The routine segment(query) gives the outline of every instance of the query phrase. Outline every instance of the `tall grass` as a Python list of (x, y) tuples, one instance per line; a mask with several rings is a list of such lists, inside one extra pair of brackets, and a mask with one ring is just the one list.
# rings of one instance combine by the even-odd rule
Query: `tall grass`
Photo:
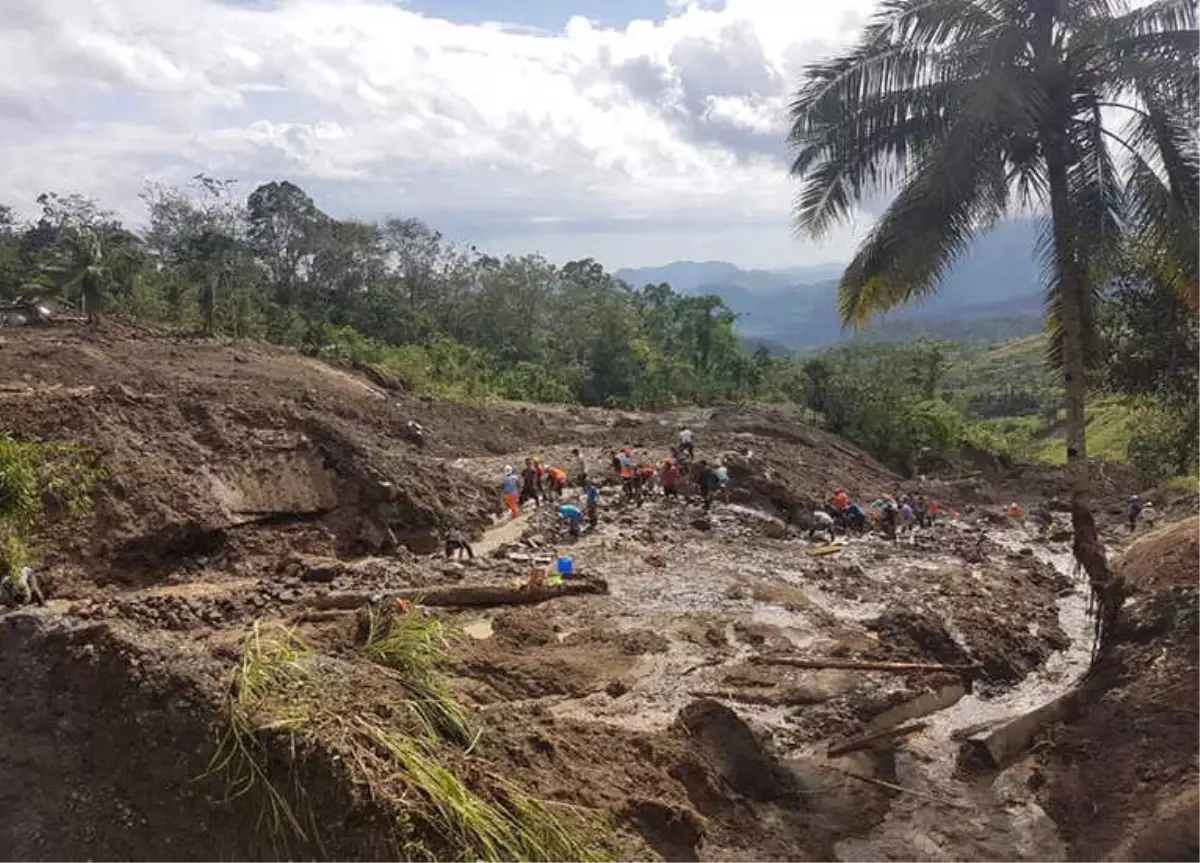
[(372, 610), (368, 636), (364, 649), (372, 661), (395, 670), (411, 696), (408, 703), (421, 723), (441, 738), (461, 746), (469, 745), (477, 737), (469, 712), (448, 690), (443, 672), (447, 659), (447, 646), (444, 625), (436, 619), (425, 617), (419, 610), (413, 610), (388, 616)]
[(485, 800), (470, 790), (455, 773), (446, 766), (429, 744), (394, 733), (360, 717), (357, 721), (357, 729), (362, 739), (386, 753), (405, 769), (405, 780), (422, 796), (430, 823), (452, 848), (457, 859), (539, 861), (600, 861), (613, 859), (602, 843), (583, 839), (563, 821), (562, 816), (583, 811), (564, 805), (560, 814), (552, 810), (553, 805), (527, 796), (506, 783), (501, 785), (508, 800), (507, 806)]
[(269, 777), (266, 766), (267, 752), (261, 733), (268, 731), (296, 732), (307, 724), (311, 715), (299, 700), (285, 700), (272, 710), (281, 692), (296, 695), (309, 682), (309, 669), (305, 662), (312, 652), (293, 630), (277, 627), (265, 632), (257, 620), (243, 646), (241, 660), (234, 670), (226, 706), (225, 725), (218, 730), (215, 752), (203, 777), (220, 774), (227, 779), (227, 800), (233, 800), (254, 792), (263, 794), (259, 824), (267, 828), (273, 838), (283, 838), (288, 830), (301, 839), (309, 838), (291, 802)]
[[(315, 818), (294, 765), (286, 793), (271, 777), (265, 735), (274, 732), (319, 737), (346, 765), (354, 782), (364, 784), (378, 801), (387, 801), (397, 814), (393, 836), (411, 859), (540, 860), (611, 860), (607, 828), (584, 809), (531, 798), (507, 780), (489, 776), (484, 783), (494, 801), (471, 790), (454, 764), (469, 757), (474, 741), (469, 712), (446, 691), (442, 669), (447, 657), (443, 624), (416, 611), (372, 618), (364, 651), (372, 661), (387, 668), (374, 670), (397, 680), (406, 691), (410, 714), (398, 723), (344, 708), (359, 677), (346, 677), (347, 667), (318, 664), (311, 648), (293, 630), (256, 623), (246, 639), (230, 685), (224, 726), (218, 734), (216, 751), (204, 775), (224, 774), (230, 800), (255, 792), (263, 795), (260, 822), (278, 848), (293, 837), (320, 843)], [(471, 744), (465, 752), (450, 749), (445, 743)]]

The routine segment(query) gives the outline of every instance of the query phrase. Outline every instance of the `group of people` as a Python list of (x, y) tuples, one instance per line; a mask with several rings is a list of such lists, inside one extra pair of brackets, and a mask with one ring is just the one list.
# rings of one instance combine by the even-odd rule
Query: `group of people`
[[(505, 466), (501, 479), (501, 487), (505, 506), (511, 517), (517, 518), (528, 501), (540, 507), (543, 502), (556, 502), (560, 522), (571, 536), (579, 536), (585, 519), (593, 528), (597, 524), (600, 495), (599, 486), (603, 478), (590, 472), (587, 460), (578, 447), (572, 450), (571, 473), (562, 467), (544, 464), (538, 456), (529, 456), (519, 474), (511, 465)], [(695, 461), (695, 439), (692, 430), (683, 428), (670, 455), (659, 465), (638, 459), (631, 445), (612, 453), (611, 462), (613, 473), (621, 488), (624, 500), (640, 505), (661, 486), (664, 499), (678, 499), (685, 477), (694, 480), (705, 509), (709, 510), (716, 495), (729, 487), (729, 469), (721, 462)], [(578, 487), (582, 492), (578, 503), (564, 500), (563, 495), (568, 486)], [(464, 553), (457, 541), (452, 546), (448, 538), (446, 552), (448, 558), (453, 552)]]
[[(923, 493), (910, 494), (904, 493), (898, 498), (888, 495), (883, 495), (872, 502), (871, 507), (878, 513), (886, 534), (894, 541), (899, 531), (931, 526), (941, 514), (940, 503), (927, 499)], [(832, 540), (837, 530), (849, 533), (861, 534), (866, 530), (868, 523), (867, 511), (860, 505), (852, 500), (844, 488), (837, 487), (821, 509), (814, 511), (809, 534), (810, 540), (823, 531)]]
[[(528, 457), (520, 474), (516, 473), (511, 465), (505, 466), (501, 483), (505, 504), (513, 519), (520, 515), (521, 507), (529, 501), (540, 507), (542, 503), (561, 500), (569, 479), (568, 473), (563, 467), (543, 465), (538, 457)], [(576, 483), (583, 487), (587, 486), (587, 465), (581, 452), (577, 447), (573, 452)]]
[(729, 487), (729, 469), (719, 461), (712, 463), (704, 459), (695, 462), (694, 433), (685, 427), (680, 431), (671, 455), (665, 458), (659, 467), (638, 460), (630, 446), (612, 454), (611, 464), (620, 481), (624, 499), (641, 506), (646, 498), (660, 486), (665, 499), (678, 499), (682, 482), (688, 478), (694, 479), (705, 510), (709, 510), (716, 495)]

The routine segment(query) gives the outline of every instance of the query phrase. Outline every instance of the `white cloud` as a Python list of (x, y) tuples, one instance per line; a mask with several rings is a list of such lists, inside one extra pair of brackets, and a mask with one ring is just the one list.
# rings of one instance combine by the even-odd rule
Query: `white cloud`
[(556, 245), (546, 226), (565, 233), (582, 223), (662, 236), (729, 232), (741, 240), (761, 233), (771, 248), (718, 251), (750, 264), (802, 258), (787, 234), (791, 192), (783, 167), (786, 96), (806, 62), (852, 36), (871, 0), (731, 0), (720, 10), (705, 2), (677, 2), (664, 22), (635, 21), (622, 30), (602, 29), (577, 16), (558, 34), (539, 34), (496, 25), (461, 25), (421, 16), (384, 0), (286, 0), (250, 6), (207, 0), (6, 0), (0, 27), (0, 123), (12, 131), (0, 140), (0, 186), (19, 207), (45, 189), (82, 190), (133, 216), (143, 178), (180, 182), (200, 171), (254, 182), (283, 175), (311, 188), (321, 204), (338, 214), (372, 217), (398, 211), (425, 216), (436, 224), (472, 224), (517, 243), (523, 222), (548, 252)]

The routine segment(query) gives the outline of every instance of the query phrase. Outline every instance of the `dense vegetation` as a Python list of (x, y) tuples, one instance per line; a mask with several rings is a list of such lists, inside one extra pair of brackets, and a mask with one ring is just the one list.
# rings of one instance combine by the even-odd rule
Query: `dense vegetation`
[[(321, 212), (303, 190), (287, 182), (267, 183), (240, 201), (231, 184), (200, 177), (186, 190), (157, 187), (146, 190), (146, 227), (135, 232), (93, 202), (78, 196), (43, 195), (40, 219), (21, 225), (5, 210), (0, 219), (0, 297), (54, 296), (95, 315), (115, 312), (164, 327), (295, 345), (335, 361), (378, 366), (416, 390), (472, 400), (495, 397), (631, 407), (754, 399), (795, 401), (831, 430), (855, 441), (889, 465), (908, 473), (957, 467), (983, 452), (1021, 460), (1063, 460), (1061, 385), (1045, 363), (1046, 340), (1042, 335), (997, 345), (920, 340), (904, 344), (852, 341), (815, 356), (787, 357), (761, 347), (750, 353), (734, 331), (735, 316), (717, 296), (683, 296), (664, 283), (633, 289), (588, 259), (557, 267), (536, 256), (497, 258), (448, 241), (417, 219), (395, 219), (379, 224), (337, 220)], [(1089, 409), (1090, 435), (1101, 457), (1132, 458), (1159, 476), (1195, 470), (1196, 352), (1194, 316), (1152, 272), (1130, 266), (1099, 303), (1097, 334), (1103, 343), (1092, 387), (1107, 396)]]
[(396, 218), (380, 224), (339, 220), (322, 212), (302, 189), (289, 182), (267, 182), (240, 200), (232, 182), (199, 177), (186, 189), (151, 187), (145, 192), (146, 228), (136, 233), (87, 198), (49, 194), (39, 197), (42, 216), (31, 224), (17, 225), (9, 209), (0, 213), (0, 296), (56, 295), (94, 314), (121, 312), (149, 322), (213, 334), (266, 339), (339, 358), (382, 365), (413, 388), (459, 397), (489, 397), (641, 407), (742, 398), (783, 398), (791, 366), (764, 349), (748, 355), (734, 331), (735, 316), (717, 296), (683, 297), (664, 284), (631, 289), (589, 259), (557, 267), (536, 256), (497, 258), (447, 240), (420, 220)]

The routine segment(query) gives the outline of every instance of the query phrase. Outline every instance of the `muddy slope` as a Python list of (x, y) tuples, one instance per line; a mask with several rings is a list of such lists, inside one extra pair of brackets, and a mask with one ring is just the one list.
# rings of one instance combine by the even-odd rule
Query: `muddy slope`
[[(10, 658), (0, 679), (11, 696), (0, 708), (0, 838), (15, 858), (391, 859), (453, 854), (452, 832), (425, 828), (418, 847), (404, 817), (414, 798), (389, 754), (350, 745), (362, 723), (398, 723), (413, 693), (363, 657), (359, 612), (313, 611), (332, 593), (360, 602), (388, 591), (507, 586), (528, 580), (532, 555), (570, 553), (579, 572), (605, 581), (608, 593), (563, 597), (532, 607), (418, 611), (450, 629), (445, 686), (479, 723), (479, 737), (445, 755), (473, 792), (490, 801), (504, 797), (503, 780), (520, 783), (522, 793), (603, 813), (614, 827), (611, 855), (624, 859), (1057, 859), (1064, 848), (1053, 824), (992, 786), (976, 787), (954, 775), (957, 727), (933, 723), (892, 743), (829, 756), (829, 748), (957, 702), (1016, 711), (1007, 700), (1041, 674), (1052, 691), (1073, 681), (1061, 660), (1087, 633), (1060, 610), (1082, 601), (1077, 584), (1048, 561), (1065, 550), (1062, 537), (1037, 545), (984, 496), (959, 495), (963, 485), (930, 483), (927, 490), (963, 514), (897, 543), (875, 534), (827, 544), (807, 539), (806, 514), (836, 485), (863, 501), (898, 488), (899, 479), (853, 446), (807, 426), (787, 408), (742, 407), (638, 413), (557, 407), (463, 406), (414, 397), (379, 377), (264, 346), (181, 339), (110, 327), (13, 332), (0, 354), (0, 433), (85, 443), (106, 473), (90, 520), (52, 523), (40, 539), (53, 598), (48, 608), (0, 614), (0, 650)], [(270, 776), (284, 788), (303, 787), (320, 823), (285, 843), (260, 824), (259, 800), (232, 799), (208, 770), (249, 634), (258, 626), (284, 626), (308, 643), (322, 722), (260, 730)], [(728, 463), (732, 488), (707, 513), (696, 499), (626, 503), (610, 480), (602, 492), (599, 526), (573, 541), (559, 533), (551, 507), (527, 510), (517, 522), (494, 525), (497, 474), (531, 454), (565, 465), (577, 445), (600, 474), (612, 449), (627, 444), (657, 462), (685, 424), (696, 431), (698, 455)], [(958, 671), (798, 668), (774, 659), (949, 664)], [(475, 560), (445, 561), (438, 553), (438, 530), (453, 524), (478, 538)], [(372, 785), (351, 769), (366, 752), (386, 780)], [(428, 429), (423, 447), (404, 436), (410, 418)]]
[(1068, 838), (1073, 859), (1156, 860), (1194, 860), (1200, 852), (1197, 830), (1198, 683), (1198, 639), (1197, 592), (1200, 521), (1193, 517), (1161, 529), (1133, 544), (1115, 566), (1130, 593), (1121, 615), (1114, 647), (1086, 686), (1081, 715), (1050, 733), (1051, 746), (1043, 756), (1046, 807)]

